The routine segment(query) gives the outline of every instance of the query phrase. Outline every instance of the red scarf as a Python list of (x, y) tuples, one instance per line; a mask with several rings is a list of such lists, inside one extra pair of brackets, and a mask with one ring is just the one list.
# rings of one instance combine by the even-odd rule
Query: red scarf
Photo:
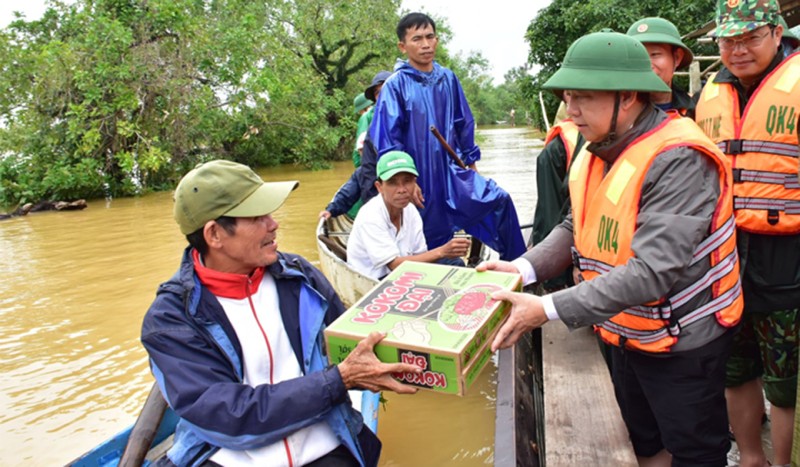
[(220, 297), (234, 299), (243, 299), (257, 292), (265, 271), (264, 267), (256, 268), (250, 275), (226, 273), (207, 268), (202, 264), (198, 251), (193, 249), (192, 254), (194, 268), (202, 284), (213, 294)]

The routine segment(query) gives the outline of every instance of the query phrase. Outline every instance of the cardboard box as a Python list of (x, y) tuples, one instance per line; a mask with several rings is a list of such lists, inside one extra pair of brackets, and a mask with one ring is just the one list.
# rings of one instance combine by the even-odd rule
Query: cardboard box
[(426, 370), (421, 374), (398, 374), (397, 379), (405, 383), (443, 393), (463, 395), (491, 357), (490, 342), (508, 315), (508, 303), (491, 300), (490, 294), (499, 289), (520, 290), (522, 278), (517, 274), (502, 273), (491, 271), (477, 273), (474, 269), (405, 261), (324, 331), (329, 358), (332, 364), (342, 362), (361, 340), (373, 331), (387, 332), (387, 336), (374, 350), (380, 361), (389, 363), (404, 362), (416, 364)]

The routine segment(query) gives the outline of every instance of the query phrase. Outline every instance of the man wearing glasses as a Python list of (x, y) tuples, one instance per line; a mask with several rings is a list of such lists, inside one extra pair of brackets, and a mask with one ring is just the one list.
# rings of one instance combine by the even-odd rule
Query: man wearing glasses
[(799, 313), (800, 309), (800, 186), (796, 177), (798, 170), (798, 118), (800, 114), (800, 53), (786, 54), (781, 41), (784, 29), (779, 23), (780, 8), (776, 0), (718, 0), (716, 35), (723, 68), (703, 89), (696, 108), (696, 121), (730, 159), (734, 178), (733, 192), (745, 306), (741, 330), (734, 339), (732, 353), (727, 366), (726, 395), (730, 421), (741, 455), (741, 466), (769, 466), (761, 444), (760, 423), (764, 409), (762, 389), (771, 404), (771, 430), (775, 465), (789, 465), (797, 382)]

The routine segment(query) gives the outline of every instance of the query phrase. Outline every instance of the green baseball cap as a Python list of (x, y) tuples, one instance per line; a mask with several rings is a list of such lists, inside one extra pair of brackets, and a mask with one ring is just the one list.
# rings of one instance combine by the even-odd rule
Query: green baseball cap
[(777, 0), (718, 0), (716, 16), (716, 24), (715, 37), (730, 37), (740, 35), (767, 25), (775, 25), (779, 23), (780, 7)]
[(682, 41), (676, 26), (671, 22), (665, 19), (657, 17), (648, 17), (640, 20), (631, 25), (627, 32), (627, 35), (633, 37), (643, 44), (651, 43), (668, 44), (680, 48), (685, 52), (682, 60), (677, 67), (682, 68), (689, 66), (693, 59), (693, 53)]
[(629, 36), (608, 30), (586, 35), (576, 40), (569, 48), (559, 69), (542, 87), (553, 91), (559, 95), (565, 90), (610, 91), (671, 92), (671, 90), (652, 70), (649, 55), (641, 42)]
[(385, 181), (389, 179), (393, 176), (399, 173), (404, 172), (410, 173), (416, 176), (419, 176), (413, 160), (410, 155), (402, 151), (390, 151), (380, 157), (377, 163), (377, 176), (380, 180)]
[(359, 93), (353, 100), (354, 110), (356, 114), (367, 108), (373, 104), (363, 93)]
[(200, 229), (209, 221), (223, 216), (236, 217), (257, 217), (272, 213), (284, 203), (290, 193), (300, 184), (296, 181), (274, 182), (266, 183), (251, 169), (245, 165), (225, 160), (216, 160), (199, 164), (182, 178), (177, 187), (174, 196), (175, 202), (173, 214), (183, 234), (188, 235)]

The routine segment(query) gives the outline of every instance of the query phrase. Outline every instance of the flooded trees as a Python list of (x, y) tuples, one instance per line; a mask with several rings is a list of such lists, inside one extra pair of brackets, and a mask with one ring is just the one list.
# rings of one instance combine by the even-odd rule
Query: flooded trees
[(352, 94), (361, 89), (375, 71), (393, 66), (395, 41), (393, 34), (399, 2), (394, 0), (337, 2), (314, 0), (252, 2), (241, 0), (79, 0), (71, 4), (53, 2), (41, 19), (30, 21), (20, 18), (0, 32), (0, 118), (0, 205), (15, 205), (42, 200), (125, 196), (149, 190), (171, 188), (177, 176), (202, 160), (222, 157), (257, 166), (294, 162), (311, 167), (323, 165), (341, 145), (350, 149), (352, 128), (348, 119)]

